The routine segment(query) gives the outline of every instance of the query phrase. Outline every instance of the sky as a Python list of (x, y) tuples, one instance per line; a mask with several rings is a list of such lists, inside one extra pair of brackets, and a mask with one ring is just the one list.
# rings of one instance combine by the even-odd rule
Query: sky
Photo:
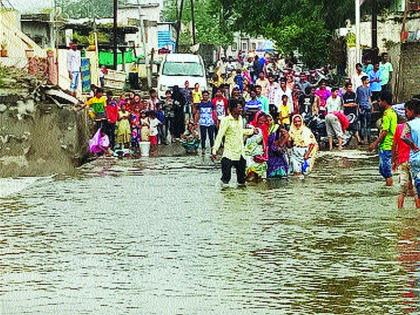
[[(6, 2), (9, 1), (14, 7), (16, 9), (22, 13), (32, 13), (37, 12), (44, 8), (50, 8), (54, 6), (54, 0), (6, 0)], [(164, 0), (140, 0), (140, 3), (160, 3), (162, 6)], [(137, 1), (135, 0), (130, 0), (127, 2), (137, 3)]]
[(24, 13), (32, 12), (36, 12), (44, 8), (51, 7), (53, 6), (53, 0), (8, 0), (12, 5), (14, 8)]

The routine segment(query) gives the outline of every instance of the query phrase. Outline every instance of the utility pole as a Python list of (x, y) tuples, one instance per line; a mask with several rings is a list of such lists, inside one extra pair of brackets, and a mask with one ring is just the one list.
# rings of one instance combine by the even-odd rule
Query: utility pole
[(372, 28), (371, 32), (372, 40), (372, 49), (374, 49), (374, 50), (378, 47), (377, 42), (377, 33), (378, 15), (378, 1), (376, 0), (372, 0)]
[(138, 11), (139, 17), (139, 26), (140, 30), (141, 38), (139, 36), (139, 42), (142, 42), (143, 54), (144, 54), (146, 71), (147, 83), (149, 89), (152, 88), (152, 69), (150, 64), (148, 52), (147, 48), (146, 37), (145, 33), (143, 17), (141, 11), (141, 7), (140, 0), (137, 0)]
[[(177, 27), (176, 45), (176, 51), (178, 52), (179, 39), (180, 35), (181, 28), (182, 22), (182, 18), (183, 8), (184, 0), (181, 0), (181, 2), (179, 12), (177, 15), (178, 16)], [(177, 9), (178, 11), (178, 6)]]
[(113, 50), (114, 56), (113, 61), (114, 69), (117, 70), (118, 53), (117, 36), (117, 30), (118, 24), (117, 26), (118, 16), (118, 0), (113, 0), (113, 8), (114, 12), (113, 19)]
[(197, 44), (196, 43), (196, 38), (195, 21), (195, 15), (194, 4), (194, 0), (191, 0), (191, 10), (192, 26), (192, 33), (193, 45)]
[(360, 30), (360, 12), (361, 0), (355, 0), (355, 18), (356, 38), (356, 63), (360, 63), (361, 59), (360, 52), (361, 45)]

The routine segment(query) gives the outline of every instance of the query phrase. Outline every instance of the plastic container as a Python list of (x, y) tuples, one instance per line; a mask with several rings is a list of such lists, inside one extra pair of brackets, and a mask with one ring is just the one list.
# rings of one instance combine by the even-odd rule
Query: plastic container
[(140, 148), (141, 156), (144, 157), (149, 157), (150, 153), (150, 142), (140, 142)]

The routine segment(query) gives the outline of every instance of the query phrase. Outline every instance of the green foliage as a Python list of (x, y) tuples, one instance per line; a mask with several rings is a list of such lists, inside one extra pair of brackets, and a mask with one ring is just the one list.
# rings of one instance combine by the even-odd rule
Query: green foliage
[[(225, 47), (230, 45), (233, 41), (233, 33), (231, 25), (231, 20), (225, 13), (218, 0), (194, 0), (195, 10), (195, 15), (196, 37), (198, 43), (215, 45)], [(180, 45), (192, 45), (192, 36), (189, 29), (192, 20), (190, 0), (185, 0), (182, 18), (183, 30), (180, 36)], [(171, 1), (166, 1), (163, 15), (166, 21), (177, 21), (176, 0), (169, 0)]]
[[(233, 19), (232, 28), (253, 35), (261, 35), (274, 41), (278, 49), (284, 53), (289, 54), (297, 50), (300, 54), (303, 62), (309, 66), (318, 66), (330, 59), (328, 55), (328, 47), (335, 29), (344, 26), (347, 19), (354, 20), (355, 8), (355, 0), (256, 0), (251, 3), (241, 0), (215, 0)], [(373, 0), (365, 2), (362, 8), (362, 14), (370, 14), (373, 6)], [(392, 4), (393, 0), (377, 0), (379, 10), (386, 9)]]

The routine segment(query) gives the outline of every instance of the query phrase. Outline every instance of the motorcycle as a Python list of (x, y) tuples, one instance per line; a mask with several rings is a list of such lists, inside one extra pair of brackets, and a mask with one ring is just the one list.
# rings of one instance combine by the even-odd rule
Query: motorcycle
[[(304, 117), (305, 125), (310, 128), (316, 139), (320, 147), (328, 147), (328, 137), (327, 133), (326, 128), (325, 116), (321, 115), (313, 115)], [(343, 142), (343, 146), (347, 146), (350, 144), (351, 140), (355, 133), (356, 132), (348, 130), (344, 132)], [(357, 116), (352, 113), (346, 116), (350, 124), (354, 123), (357, 119)], [(336, 145), (338, 144), (338, 140), (334, 138), (334, 144)]]
[(317, 69), (309, 70), (309, 73), (307, 73), (308, 81), (314, 86), (319, 86), (321, 82), (321, 81), (325, 81), (329, 86), (338, 86), (339, 84), (338, 79), (334, 77), (334, 76), (330, 71), (326, 72), (322, 67), (321, 69)]

